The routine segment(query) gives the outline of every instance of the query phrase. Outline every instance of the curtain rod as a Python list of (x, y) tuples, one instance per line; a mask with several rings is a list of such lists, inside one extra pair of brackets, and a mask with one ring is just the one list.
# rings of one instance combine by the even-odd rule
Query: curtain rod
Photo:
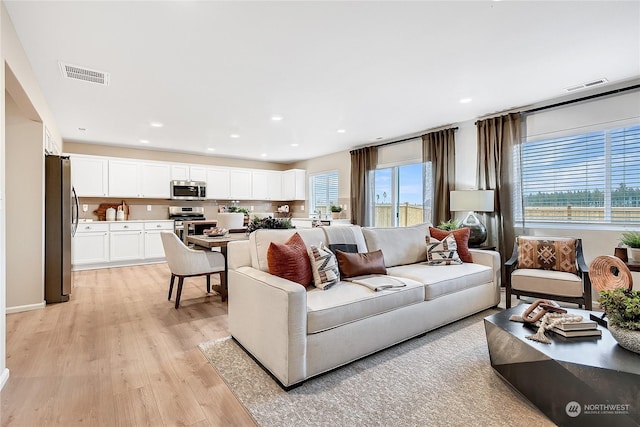
[[(423, 135), (419, 135), (402, 139), (388, 142), (377, 145), (373, 145), (376, 147), (381, 147), (385, 146), (404, 142), (419, 138), (431, 132), (427, 132), (427, 133)], [(449, 128), (441, 129), (442, 130), (449, 129), (458, 130), (458, 127), (451, 127), (453, 128)]]
[(522, 114), (527, 114), (566, 105), (589, 100), (619, 93), (640, 88), (640, 84), (636, 84), (631, 86), (597, 94), (587, 96), (571, 100), (560, 102), (546, 106), (534, 108), (528, 110), (522, 111)]

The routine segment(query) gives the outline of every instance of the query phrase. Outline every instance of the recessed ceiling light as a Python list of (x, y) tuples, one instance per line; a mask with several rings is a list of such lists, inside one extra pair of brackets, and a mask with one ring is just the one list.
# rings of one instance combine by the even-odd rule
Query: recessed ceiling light
[(83, 127), (79, 127), (78, 130), (82, 132), (85, 132), (87, 129)]
[(271, 117), (271, 120), (274, 121), (279, 121), (283, 120), (283, 117), (278, 115), (275, 115)]
[(384, 138), (380, 136), (378, 137), (376, 137), (375, 140), (381, 140)]
[(229, 137), (232, 138), (239, 138), (240, 136), (241, 135), (237, 134), (233, 133), (235, 134), (230, 134)]
[(139, 141), (140, 143), (145, 144), (149, 143), (149, 140), (144, 139), (140, 139)]
[(163, 127), (163, 123), (157, 122), (151, 122), (150, 125), (152, 127), (160, 128)]
[(206, 149), (209, 151), (214, 151), (217, 149), (210, 147)]
[(463, 104), (469, 103), (473, 100), (470, 98), (463, 98), (458, 101)]
[(265, 157), (268, 155), (266, 153), (262, 153), (261, 156), (261, 157)]
[(297, 143), (293, 143), (289, 145), (291, 145), (291, 147), (297, 147), (300, 145)]
[(339, 129), (335, 132), (340, 133), (344, 133), (347, 131), (344, 129)]

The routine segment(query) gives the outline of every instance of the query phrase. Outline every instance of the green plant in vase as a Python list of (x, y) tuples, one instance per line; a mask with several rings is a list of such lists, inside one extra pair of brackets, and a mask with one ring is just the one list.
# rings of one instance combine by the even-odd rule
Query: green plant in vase
[(640, 291), (621, 288), (616, 289), (600, 291), (600, 306), (605, 312), (608, 319), (608, 328), (612, 335), (622, 347), (634, 352), (640, 353)]
[(624, 245), (628, 247), (628, 257), (630, 261), (636, 262), (640, 262), (640, 232), (636, 231), (630, 231), (626, 232), (623, 232), (621, 236), (620, 242)]
[(286, 218), (274, 218), (270, 216), (269, 217), (261, 218), (255, 216), (249, 223), (246, 230), (250, 233), (258, 229), (286, 229), (295, 228), (292, 224), (290, 219)]
[(460, 228), (460, 221), (456, 219), (451, 219), (445, 222), (441, 222), (436, 228), (447, 231), (451, 231)]
[(340, 214), (342, 211), (342, 207), (331, 204), (330, 209), (330, 210), (332, 213), (332, 218), (336, 219), (339, 218)]

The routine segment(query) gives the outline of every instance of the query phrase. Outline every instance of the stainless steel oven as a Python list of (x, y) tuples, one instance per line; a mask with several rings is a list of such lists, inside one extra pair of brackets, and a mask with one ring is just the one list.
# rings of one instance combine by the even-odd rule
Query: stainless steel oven
[(178, 235), (182, 241), (185, 233), (190, 234), (195, 234), (195, 228), (185, 230), (184, 221), (205, 221), (204, 211), (204, 207), (193, 207), (171, 206), (169, 208), (169, 219), (174, 219), (174, 232)]

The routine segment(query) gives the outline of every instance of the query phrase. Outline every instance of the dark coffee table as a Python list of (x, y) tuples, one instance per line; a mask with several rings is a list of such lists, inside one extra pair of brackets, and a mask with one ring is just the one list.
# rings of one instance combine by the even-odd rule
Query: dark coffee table
[[(598, 326), (602, 331), (602, 337), (565, 338), (551, 332), (546, 332), (552, 344), (544, 344), (525, 338), (538, 330), (522, 323), (508, 321), (512, 314), (521, 315), (528, 305), (520, 305), (483, 319), (492, 368), (504, 379), (554, 422), (562, 426), (640, 426), (640, 356), (619, 346), (607, 329)], [(587, 320), (591, 312), (577, 309), (568, 312), (583, 315)]]

